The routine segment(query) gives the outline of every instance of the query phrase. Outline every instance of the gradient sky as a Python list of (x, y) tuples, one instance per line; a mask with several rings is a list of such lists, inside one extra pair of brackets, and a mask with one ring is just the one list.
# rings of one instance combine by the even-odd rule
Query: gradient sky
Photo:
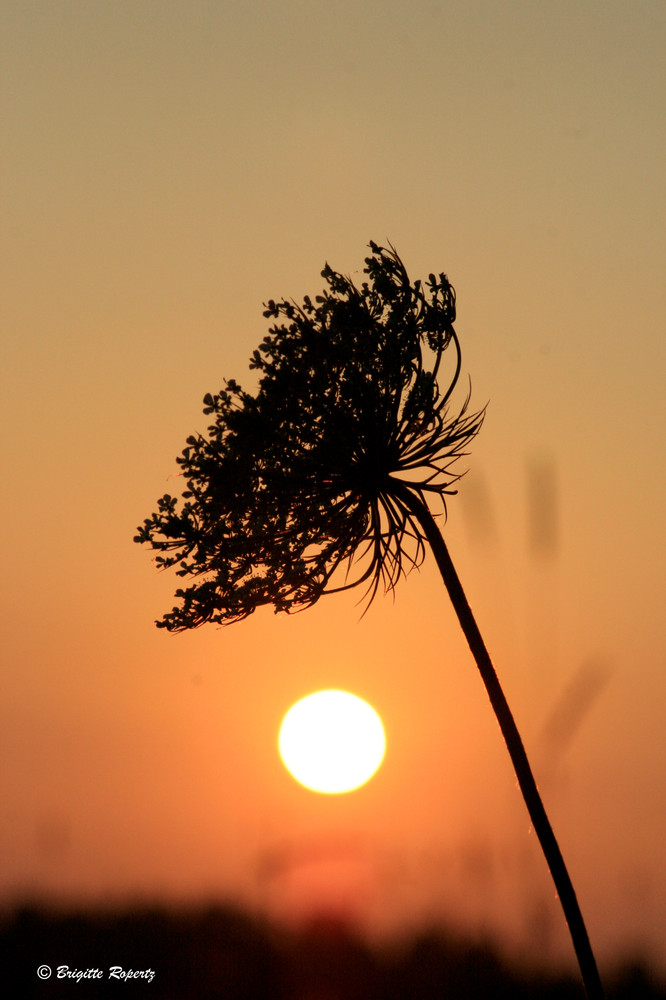
[[(2, 423), (3, 431), (1, 883), (4, 901), (26, 895), (92, 899), (230, 897), (284, 915), (354, 898), (360, 921), (374, 931), (444, 918), (466, 927), (488, 926), (542, 954), (569, 954), (566, 932), (485, 693), (430, 562), (360, 620), (356, 594), (330, 597), (302, 616), (276, 618), (269, 610), (233, 627), (170, 637), (152, 625), (171, 605), (176, 579), (158, 573), (131, 537), (162, 493), (177, 489), (175, 458), (189, 434), (206, 428), (200, 400), (230, 376), (251, 387), (248, 358), (266, 332), (262, 301), (319, 291), (324, 261), (347, 273), (360, 272), (369, 239), (395, 244), (413, 278), (446, 270), (458, 293), (458, 331), (476, 406), (490, 406), (446, 527), (447, 540), (527, 745), (596, 946), (603, 957), (635, 946), (666, 955), (666, 693), (664, 620), (664, 179), (665, 9), (661, 0), (454, 2), (119, 0), (3, 1), (1, 7), (4, 143), (2, 155)], [(276, 757), (277, 730), (284, 712), (300, 696), (327, 686), (345, 687), (369, 700), (384, 718), (389, 746), (384, 767), (365, 789), (344, 797), (317, 797), (294, 783)], [(539, 545), (539, 498), (550, 503), (552, 533)]]

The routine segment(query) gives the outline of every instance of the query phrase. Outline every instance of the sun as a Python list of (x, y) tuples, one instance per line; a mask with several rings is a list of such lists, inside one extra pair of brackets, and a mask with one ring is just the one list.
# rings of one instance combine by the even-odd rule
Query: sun
[(325, 794), (338, 794), (352, 791), (364, 785), (376, 772), (384, 757), (386, 746), (384, 727), (378, 714), (366, 701), (346, 691), (331, 689), (313, 693), (296, 702), (285, 715), (279, 733), (278, 743), (280, 755), (286, 768), (297, 781), (310, 790)]

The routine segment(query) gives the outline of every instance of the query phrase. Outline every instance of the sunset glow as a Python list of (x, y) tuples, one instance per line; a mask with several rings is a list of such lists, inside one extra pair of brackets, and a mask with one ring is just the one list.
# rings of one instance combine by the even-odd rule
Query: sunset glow
[[(167, 907), (204, 900), (236, 903), (254, 913), (301, 913), (328, 901), (347, 865), (359, 927), (378, 938), (414, 934), (424, 925), (495, 937), (533, 958), (570, 963), (573, 948), (481, 679), (432, 556), (365, 610), (363, 588), (344, 592), (346, 564), (323, 598), (303, 613), (274, 613), (271, 604), (228, 626), (210, 625), (174, 636), (155, 627), (187, 582), (132, 539), (163, 493), (180, 499), (188, 484), (176, 458), (216, 417), (202, 403), (233, 381), (255, 398), (260, 370), (251, 363), (276, 319), (263, 314), (271, 299), (300, 303), (324, 290), (325, 263), (362, 287), (369, 240), (395, 247), (414, 281), (445, 272), (456, 292), (455, 328), (463, 355), (449, 416), (486, 407), (483, 426), (456, 470), (446, 513), (432, 507), (525, 744), (601, 965), (640, 951), (666, 972), (665, 3), (3, 3), (0, 55), (7, 84), (3, 91), (1, 905), (100, 906), (155, 899)], [(284, 713), (305, 694), (337, 688), (367, 697), (380, 713), (389, 743), (384, 765), (354, 794), (337, 794), (290, 777), (276, 741)], [(266, 577), (238, 538), (250, 593)], [(437, 372), (442, 386), (452, 374), (453, 347)], [(73, 963), (75, 951), (53, 953), (54, 962)], [(237, 481), (224, 479), (220, 489), (237, 496)]]

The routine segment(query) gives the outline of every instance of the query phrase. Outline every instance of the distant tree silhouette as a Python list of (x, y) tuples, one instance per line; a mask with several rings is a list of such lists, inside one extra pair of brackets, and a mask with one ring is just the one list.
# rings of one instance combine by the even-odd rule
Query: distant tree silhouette
[[(263, 316), (276, 321), (250, 362), (261, 375), (256, 396), (229, 379), (220, 393), (204, 397), (205, 413), (215, 418), (206, 435), (191, 436), (179, 460), (187, 485), (181, 500), (165, 494), (156, 513), (146, 520), (134, 540), (152, 545), (159, 567), (174, 567), (178, 576), (194, 578), (194, 584), (175, 593), (181, 602), (157, 624), (174, 632), (208, 622), (228, 623), (245, 618), (263, 604), (288, 612), (304, 609), (326, 594), (365, 584), (368, 604), (380, 590), (392, 592), (402, 575), (422, 562), (429, 544), (490, 698), (564, 910), (590, 998), (604, 995), (573, 887), (539, 795), (521, 739), (437, 523), (458, 476), (454, 467), (482, 425), (484, 412), (468, 413), (469, 393), (456, 412), (450, 403), (461, 372), (461, 348), (454, 328), (456, 295), (445, 273), (412, 283), (397, 252), (371, 243), (361, 286), (326, 266), (322, 273), (328, 287), (315, 300), (268, 302)], [(439, 388), (450, 357), (445, 389)]]

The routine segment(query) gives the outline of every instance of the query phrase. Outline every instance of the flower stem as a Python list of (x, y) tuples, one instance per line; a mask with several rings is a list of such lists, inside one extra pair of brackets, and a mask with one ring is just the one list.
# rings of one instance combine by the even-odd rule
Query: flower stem
[(603, 1000), (604, 994), (595, 959), (573, 886), (538, 790), (519, 732), (443, 538), (426, 504), (406, 488), (400, 491), (401, 499), (422, 528), (430, 545), (462, 628), (480, 672), (512, 761), (522, 794), (549, 868), (567, 921), (585, 987), (590, 1000)]

